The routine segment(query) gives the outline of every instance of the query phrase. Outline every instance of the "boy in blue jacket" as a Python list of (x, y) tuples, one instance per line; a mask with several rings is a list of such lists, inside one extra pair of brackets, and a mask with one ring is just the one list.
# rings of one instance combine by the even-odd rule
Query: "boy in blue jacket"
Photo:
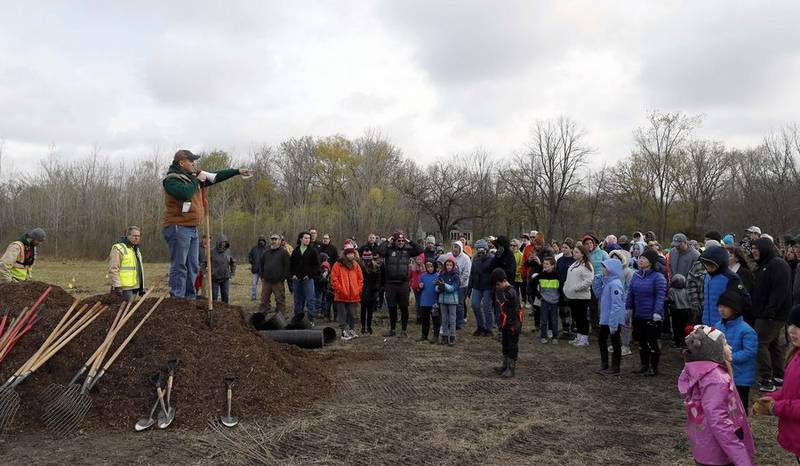
[[(619, 375), (621, 358), (621, 329), (625, 322), (626, 315), (624, 286), (622, 280), (622, 263), (615, 259), (607, 259), (602, 262), (603, 276), (596, 276), (592, 285), (595, 295), (599, 297), (600, 309), (600, 318), (599, 341), (601, 360), (601, 369), (597, 372), (602, 375)], [(608, 339), (610, 335), (613, 351), (611, 365), (609, 368), (608, 347)]]
[(743, 405), (748, 406), (750, 388), (755, 382), (756, 365), (758, 349), (758, 336), (752, 327), (744, 321), (743, 314), (745, 307), (745, 300), (737, 290), (730, 289), (719, 296), (717, 305), (721, 320), (715, 324), (715, 327), (724, 333), (732, 352), (732, 362), (734, 383)]
[(438, 298), (438, 294), (436, 290), (436, 282), (439, 277), (439, 273), (435, 272), (435, 266), (434, 259), (426, 259), (425, 264), (425, 272), (420, 278), (420, 285), (421, 289), (419, 306), (421, 315), (421, 336), (417, 341), (421, 342), (427, 341), (430, 329), (431, 320), (433, 317), (433, 339), (429, 342), (434, 343), (439, 339), (439, 327), (441, 323), (438, 312), (434, 314), (433, 309), (437, 304)]

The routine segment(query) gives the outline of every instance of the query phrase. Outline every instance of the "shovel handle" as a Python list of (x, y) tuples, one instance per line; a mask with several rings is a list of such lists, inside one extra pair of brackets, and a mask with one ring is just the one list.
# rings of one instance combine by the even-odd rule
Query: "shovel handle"
[(80, 300), (76, 298), (73, 303), (64, 314), (54, 329), (49, 335), (33, 356), (27, 360), (25, 364), (18, 370), (17, 375), (24, 373), (30, 366), (34, 364), (39, 357), (46, 351), (53, 340), (58, 337), (64, 325), (68, 320), (70, 316), (80, 302)]
[(35, 371), (45, 363), (61, 349), (73, 339), (97, 318), (101, 314), (108, 308), (104, 306), (99, 308), (92, 313), (91, 317), (87, 319), (76, 329), (66, 336), (56, 345), (38, 360), (31, 369), (31, 371)]
[(145, 316), (141, 319), (137, 325), (120, 345), (117, 349), (104, 365), (102, 370), (106, 372), (126, 346), (135, 335), (144, 323), (149, 317), (157, 308), (166, 297), (164, 294), (158, 300), (151, 308)]

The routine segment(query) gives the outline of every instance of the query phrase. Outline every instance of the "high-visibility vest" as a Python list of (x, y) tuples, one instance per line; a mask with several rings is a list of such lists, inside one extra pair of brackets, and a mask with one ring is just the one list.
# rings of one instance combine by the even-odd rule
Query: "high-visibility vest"
[(26, 265), (26, 246), (20, 241), (15, 241), (11, 244), (16, 244), (20, 247), (20, 251), (10, 271), (10, 274), (13, 280), (18, 281), (25, 281), (31, 277), (31, 269), (32, 265)]
[(121, 260), (119, 270), (120, 287), (124, 289), (134, 289), (140, 287), (137, 270), (137, 255), (138, 257), (139, 263), (142, 263), (141, 250), (137, 249), (135, 253), (133, 249), (122, 243), (115, 243), (113, 247), (119, 251), (121, 255)]

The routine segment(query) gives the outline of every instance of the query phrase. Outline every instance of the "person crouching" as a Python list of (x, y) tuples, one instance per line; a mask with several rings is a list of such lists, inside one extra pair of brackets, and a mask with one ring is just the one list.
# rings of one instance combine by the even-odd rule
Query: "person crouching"
[(516, 363), (518, 356), (519, 340), (522, 329), (522, 322), (524, 309), (521, 309), (515, 289), (508, 281), (505, 271), (499, 268), (494, 270), (491, 275), (491, 282), (495, 288), (495, 300), (500, 309), (500, 320), (499, 324), (502, 340), (502, 352), (504, 361), (502, 366), (494, 369), (503, 378), (510, 378), (514, 376)]

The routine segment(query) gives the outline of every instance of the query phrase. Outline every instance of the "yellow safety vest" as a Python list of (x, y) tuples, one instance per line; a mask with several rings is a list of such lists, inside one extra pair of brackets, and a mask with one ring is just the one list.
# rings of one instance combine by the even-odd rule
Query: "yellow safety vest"
[(137, 257), (138, 255), (139, 262), (142, 263), (141, 250), (137, 250), (135, 255), (133, 250), (122, 243), (115, 243), (113, 247), (119, 251), (122, 257), (119, 269), (119, 273), (120, 287), (124, 289), (134, 289), (140, 287), (137, 271)]
[(31, 266), (25, 265), (25, 245), (20, 241), (16, 241), (11, 244), (17, 244), (20, 248), (20, 252), (16, 259), (15, 264), (11, 267), (10, 274), (13, 280), (18, 281), (23, 281), (28, 280), (31, 276)]

